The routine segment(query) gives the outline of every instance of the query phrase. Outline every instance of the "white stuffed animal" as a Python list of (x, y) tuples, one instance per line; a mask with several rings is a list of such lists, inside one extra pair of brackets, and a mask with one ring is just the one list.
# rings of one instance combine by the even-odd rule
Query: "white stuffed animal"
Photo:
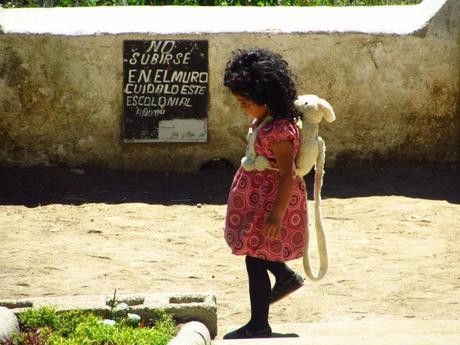
[(321, 146), (324, 142), (322, 138), (318, 136), (318, 125), (321, 121), (323, 117), (329, 122), (335, 121), (335, 114), (330, 104), (325, 100), (315, 95), (302, 95), (297, 98), (295, 105), (298, 110), (303, 113), (303, 120), (301, 134), (302, 143), (299, 149), (299, 152), (296, 159), (297, 175), (304, 176), (309, 173), (312, 168), (317, 162), (318, 156), (321, 152)]
[(319, 280), (323, 278), (328, 268), (328, 262), (326, 238), (322, 222), (321, 209), (320, 205), (321, 197), (321, 189), (323, 181), (325, 153), (326, 149), (325, 142), (318, 134), (318, 125), (323, 117), (329, 122), (335, 121), (335, 114), (331, 106), (326, 100), (322, 99), (315, 95), (303, 95), (298, 97), (295, 103), (296, 108), (303, 113), (303, 117), (301, 133), (301, 144), (296, 159), (296, 174), (302, 177), (309, 173), (315, 164), (314, 201), (315, 199), (315, 225), (318, 245), (318, 249), (320, 265), (317, 275), (313, 275), (310, 263), (309, 252), (309, 246), (307, 241), (304, 249), (303, 264), (306, 275), (312, 280)]

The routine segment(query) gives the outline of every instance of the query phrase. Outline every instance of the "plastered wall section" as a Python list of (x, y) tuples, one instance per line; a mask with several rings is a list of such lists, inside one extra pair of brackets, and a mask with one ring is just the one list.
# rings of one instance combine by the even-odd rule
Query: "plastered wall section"
[[(237, 166), (244, 152), (246, 131), (250, 122), (231, 95), (221, 84), (226, 62), (234, 49), (258, 46), (276, 50), (288, 61), (295, 78), (299, 94), (311, 93), (327, 99), (336, 111), (337, 121), (331, 124), (322, 124), (320, 130), (328, 145), (327, 165), (368, 161), (419, 161), (433, 163), (455, 163), (459, 157), (460, 3), (456, 0), (425, 0), (421, 5), (368, 8), (209, 8), (175, 7), (0, 10), (0, 164), (19, 166), (42, 165), (62, 165), (72, 167), (96, 166), (105, 168), (160, 171), (196, 171), (205, 163), (217, 158), (225, 159)], [(122, 139), (123, 41), (130, 39), (204, 39), (209, 41), (209, 87), (208, 142), (202, 143), (124, 143)]]

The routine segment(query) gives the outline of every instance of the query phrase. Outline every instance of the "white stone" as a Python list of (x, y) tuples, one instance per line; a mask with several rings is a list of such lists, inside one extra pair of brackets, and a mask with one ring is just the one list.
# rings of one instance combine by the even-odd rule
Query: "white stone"
[(0, 307), (0, 340), (4, 340), (10, 338), (13, 333), (18, 332), (19, 332), (19, 323), (17, 318), (13, 312), (7, 308), (3, 307)]
[(204, 324), (196, 321), (192, 321), (185, 324), (180, 330), (176, 337), (170, 341), (168, 345), (211, 345), (210, 335), (209, 331)]

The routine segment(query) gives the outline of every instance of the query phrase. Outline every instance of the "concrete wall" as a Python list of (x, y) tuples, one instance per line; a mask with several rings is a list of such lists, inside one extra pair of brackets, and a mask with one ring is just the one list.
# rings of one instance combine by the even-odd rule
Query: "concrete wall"
[[(299, 93), (313, 93), (329, 100), (337, 114), (337, 122), (322, 125), (321, 132), (328, 145), (327, 165), (380, 159), (433, 162), (455, 162), (459, 159), (460, 127), (460, 2), (456, 0), (425, 0), (421, 5), (362, 8), (198, 8), (188, 7), (25, 9), (0, 9), (0, 165), (38, 165), (95, 166), (124, 169), (195, 171), (204, 163), (217, 157), (226, 159), (237, 165), (244, 151), (246, 130), (250, 121), (242, 113), (238, 105), (222, 85), (223, 70), (232, 50), (256, 45), (273, 49), (282, 54), (289, 63), (295, 75)], [(127, 39), (204, 39), (209, 41), (209, 82), (208, 143), (123, 143), (121, 130), (123, 77), (122, 56), (123, 41)]]

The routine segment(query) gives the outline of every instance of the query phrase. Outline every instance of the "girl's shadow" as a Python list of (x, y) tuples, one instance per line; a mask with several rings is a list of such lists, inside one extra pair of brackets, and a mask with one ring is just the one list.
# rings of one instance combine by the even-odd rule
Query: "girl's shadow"
[(272, 332), (272, 338), (298, 338), (299, 336), (298, 334), (294, 333), (278, 333), (274, 332), (273, 334)]

